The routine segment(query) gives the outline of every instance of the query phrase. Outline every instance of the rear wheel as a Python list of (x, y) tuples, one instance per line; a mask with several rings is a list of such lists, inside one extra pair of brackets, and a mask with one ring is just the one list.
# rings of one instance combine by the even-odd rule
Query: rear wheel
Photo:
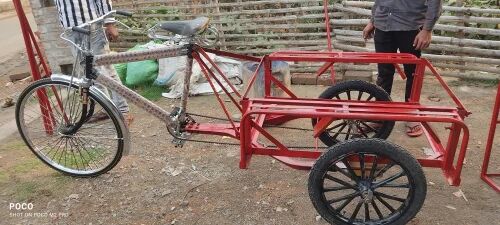
[[(389, 137), (395, 124), (395, 121), (352, 120), (343, 120), (335, 120), (326, 128), (325, 132), (320, 134), (319, 138), (326, 146), (332, 146), (337, 143), (343, 141), (356, 138), (376, 138), (385, 139)], [(381, 88), (373, 84), (363, 81), (355, 80), (339, 83), (326, 89), (319, 97), (321, 99), (346, 100), (361, 101), (392, 101), (389, 95)], [(314, 127), (318, 119), (312, 119), (312, 124)]]
[(317, 160), (310, 173), (308, 187), (311, 200), (318, 213), (329, 223), (342, 225), (353, 224), (405, 224), (415, 216), (421, 208), (425, 200), (426, 192), (426, 178), (418, 161), (404, 149), (387, 141), (379, 139), (355, 139), (334, 145)]
[[(61, 81), (53, 81), (49, 79), (42, 79), (32, 84), (23, 91), (16, 106), (16, 121), (20, 135), (32, 152), (47, 165), (56, 170), (69, 175), (81, 177), (97, 176), (106, 172), (113, 168), (121, 159), (124, 146), (123, 136), (124, 132), (119, 125), (119, 117), (110, 105), (98, 97), (90, 94), (86, 112), (86, 117), (81, 116), (83, 107), (78, 87)], [(82, 118), (86, 119), (84, 123), (78, 130), (72, 129)], [(99, 115), (104, 119), (96, 120), (92, 117)]]

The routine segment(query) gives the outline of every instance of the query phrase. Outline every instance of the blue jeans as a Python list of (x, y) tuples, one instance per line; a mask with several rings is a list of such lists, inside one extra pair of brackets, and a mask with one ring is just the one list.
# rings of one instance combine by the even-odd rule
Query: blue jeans
[[(109, 54), (110, 52), (109, 43), (103, 28), (98, 28), (94, 30), (93, 29), (90, 39), (91, 50), (94, 55)], [(110, 97), (114, 105), (123, 113), (129, 113), (129, 107), (127, 102), (125, 98), (113, 91), (110, 93), (108, 89), (104, 86), (100, 84), (96, 83), (95, 86), (104, 93), (112, 95)], [(121, 82), (118, 75), (116, 71), (112, 65), (96, 66), (95, 68), (100, 75), (108, 76), (120, 82)], [(88, 45), (88, 43), (83, 43), (88, 41), (87, 35), (75, 32), (73, 32), (71, 38), (74, 43)], [(77, 48), (73, 46), (72, 49), (72, 53), (74, 57), (77, 57), (78, 52)], [(83, 75), (81, 74), (72, 74), (78, 76)], [(74, 70), (78, 67), (74, 66)], [(83, 68), (81, 71), (83, 73)]]

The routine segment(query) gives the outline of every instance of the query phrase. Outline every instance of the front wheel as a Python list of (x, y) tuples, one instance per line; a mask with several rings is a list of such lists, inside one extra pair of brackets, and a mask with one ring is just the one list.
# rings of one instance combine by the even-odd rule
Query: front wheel
[[(72, 176), (83, 177), (97, 176), (106, 172), (113, 168), (121, 159), (124, 146), (124, 133), (119, 124), (119, 118), (113, 108), (102, 99), (90, 93), (88, 108), (83, 110), (79, 87), (65, 82), (48, 79), (43, 79), (33, 83), (22, 92), (16, 106), (16, 120), (19, 132), (22, 138), (31, 151), (41, 160), (50, 167), (58, 171)], [(85, 123), (75, 131), (75, 125), (84, 117)], [(82, 112), (86, 113), (82, 118)]]
[(426, 178), (420, 165), (416, 159), (404, 149), (387, 141), (379, 139), (355, 139), (335, 145), (323, 154), (314, 165), (309, 176), (308, 189), (311, 200), (318, 213), (329, 223), (341, 225), (356, 224), (405, 224), (414, 217), (423, 205), (426, 194)]

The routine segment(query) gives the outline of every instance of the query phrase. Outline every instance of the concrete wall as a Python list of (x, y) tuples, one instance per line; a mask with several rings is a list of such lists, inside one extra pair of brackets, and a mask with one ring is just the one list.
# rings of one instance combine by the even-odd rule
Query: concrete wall
[(59, 37), (63, 30), (59, 22), (57, 9), (52, 0), (29, 0), (31, 5), (33, 15), (37, 24), (43, 46), (44, 46), (49, 64), (54, 73), (61, 73), (61, 66), (68, 65), (73, 63), (73, 58), (68, 44)]

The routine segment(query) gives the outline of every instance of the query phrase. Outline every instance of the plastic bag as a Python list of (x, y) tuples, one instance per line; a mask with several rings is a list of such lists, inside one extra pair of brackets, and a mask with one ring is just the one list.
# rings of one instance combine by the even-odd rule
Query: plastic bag
[(123, 63), (119, 64), (114, 64), (113, 66), (115, 69), (122, 83), (125, 83), (126, 79), (127, 71), (127, 65), (126, 63)]

